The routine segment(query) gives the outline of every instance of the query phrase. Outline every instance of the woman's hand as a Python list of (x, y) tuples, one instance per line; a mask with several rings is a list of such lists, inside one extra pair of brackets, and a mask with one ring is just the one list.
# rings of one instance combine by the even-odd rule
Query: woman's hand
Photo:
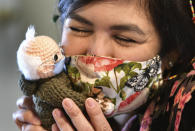
[[(65, 98), (62, 103), (64, 109), (71, 119), (75, 127), (78, 131), (110, 131), (112, 130), (109, 124), (101, 110), (100, 106), (99, 105), (94, 99), (90, 98), (87, 99), (85, 103), (85, 106), (88, 114), (90, 118), (90, 122), (88, 121), (80, 110), (76, 105), (71, 99)], [(55, 109), (53, 112), (53, 116), (56, 122), (56, 124), (53, 124), (52, 127), (52, 131), (60, 131), (58, 130), (65, 131), (73, 131), (73, 129), (70, 124), (67, 120), (63, 114), (59, 109)]]
[(24, 96), (20, 98), (17, 101), (17, 105), (19, 109), (15, 112), (13, 114), (13, 119), (20, 130), (25, 131), (46, 131), (41, 127), (41, 123), (40, 121), (34, 113), (34, 108), (33, 110), (34, 105), (32, 99), (32, 97), (30, 97)]
[[(71, 119), (76, 129), (80, 131), (95, 131), (93, 130), (102, 131), (110, 131), (112, 130), (109, 124), (103, 114), (98, 103), (94, 100), (92, 98), (88, 98), (85, 103), (88, 114), (90, 118), (90, 122), (87, 120), (80, 110), (76, 105), (71, 99), (65, 98), (62, 103), (63, 107)], [(20, 130), (25, 131), (44, 131), (46, 130), (41, 127), (41, 123), (38, 117), (34, 114), (34, 110), (33, 109), (34, 105), (32, 101), (32, 98), (30, 97), (23, 96), (17, 100), (17, 105), (19, 109), (14, 113), (13, 114), (13, 118), (16, 124)], [(63, 114), (59, 109), (54, 109), (53, 114), (54, 118), (56, 122), (57, 123), (52, 125), (52, 130), (55, 131), (64, 130), (69, 131), (73, 131), (73, 129)]]

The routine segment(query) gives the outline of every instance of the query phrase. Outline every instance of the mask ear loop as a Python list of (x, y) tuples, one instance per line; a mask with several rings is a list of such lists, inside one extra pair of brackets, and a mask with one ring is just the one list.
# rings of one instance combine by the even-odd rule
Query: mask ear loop
[(195, 14), (194, 7), (192, 1), (193, 0), (188, 1), (190, 2), (190, 5), (192, 13), (192, 20), (195, 25)]
[(64, 51), (62, 47), (62, 43), (60, 41), (59, 43), (59, 47), (62, 54), (62, 55), (66, 56), (65, 55)]

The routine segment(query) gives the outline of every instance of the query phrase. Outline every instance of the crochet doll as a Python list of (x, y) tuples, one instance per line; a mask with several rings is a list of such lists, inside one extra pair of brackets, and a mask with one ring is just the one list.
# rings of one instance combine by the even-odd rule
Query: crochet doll
[(35, 105), (35, 110), (37, 114), (41, 121), (43, 127), (48, 130), (51, 130), (51, 125), (55, 122), (52, 116), (52, 112), (54, 108), (62, 108), (62, 100), (67, 97), (72, 99), (83, 111), (84, 109), (84, 103), (86, 96), (73, 90), (69, 79), (65, 72), (64, 68), (65, 56), (63, 55), (61, 50), (55, 41), (50, 38), (46, 36), (39, 36), (35, 37), (35, 29), (31, 26), (28, 30), (26, 34), (26, 38), (21, 44), (17, 52), (17, 60), (19, 68), (22, 74), (22, 76), (19, 82), (19, 85), (24, 95), (31, 96), (33, 97), (33, 101)]

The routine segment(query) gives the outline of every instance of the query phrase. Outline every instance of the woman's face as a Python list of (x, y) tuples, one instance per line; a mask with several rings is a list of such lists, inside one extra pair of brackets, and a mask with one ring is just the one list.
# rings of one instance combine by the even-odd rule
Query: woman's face
[(160, 43), (159, 38), (150, 19), (145, 11), (138, 2), (138, 0), (124, 1), (112, 0), (107, 1), (94, 2), (86, 6), (79, 9), (72, 14), (65, 20), (63, 29), (62, 40), (62, 46), (64, 50), (66, 55), (84, 55), (88, 54), (100, 56), (105, 56), (117, 58), (121, 58), (126, 60), (137, 61), (143, 61), (152, 58), (157, 55), (160, 49)]

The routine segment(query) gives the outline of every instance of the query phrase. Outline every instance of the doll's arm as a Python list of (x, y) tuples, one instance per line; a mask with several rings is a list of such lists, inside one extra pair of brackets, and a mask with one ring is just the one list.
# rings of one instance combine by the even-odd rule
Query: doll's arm
[(51, 105), (55, 107), (61, 108), (62, 106), (62, 102), (64, 98), (68, 98), (72, 99), (82, 110), (84, 108), (84, 104), (87, 97), (83, 94), (73, 90), (69, 79), (66, 74), (62, 72), (62, 73), (52, 78), (48, 81), (43, 84), (41, 84), (38, 91), (37, 91), (35, 96), (40, 98), (42, 100)]
[(21, 89), (24, 95), (28, 96), (32, 96), (36, 91), (37, 90), (37, 86), (35, 81), (29, 81), (25, 79), (23, 75), (21, 75), (21, 77), (19, 81), (19, 86)]

